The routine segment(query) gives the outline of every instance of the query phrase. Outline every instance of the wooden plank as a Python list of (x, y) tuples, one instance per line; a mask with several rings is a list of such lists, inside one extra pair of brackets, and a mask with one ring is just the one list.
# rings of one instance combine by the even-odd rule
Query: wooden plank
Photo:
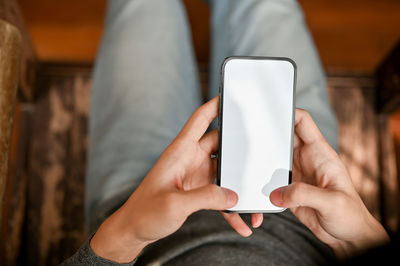
[[(379, 122), (380, 146), (381, 150), (379, 159), (382, 177), (381, 182), (382, 191), (381, 206), (383, 213), (384, 224), (387, 225), (387, 229), (392, 232), (397, 232), (400, 225), (399, 217), (400, 213), (398, 206), (400, 205), (399, 184), (399, 177), (398, 172), (400, 164), (399, 155), (400, 155), (397, 143), (399, 138), (398, 129), (400, 122), (395, 119), (390, 120), (389, 114), (399, 110), (400, 106), (400, 40), (392, 51), (388, 55), (379, 67), (376, 73), (377, 80), (376, 99), (376, 110), (381, 113), (379, 117)], [(396, 117), (397, 113), (392, 116)], [(392, 121), (392, 126), (390, 125)]]
[(324, 66), (329, 70), (355, 71), (363, 73), (373, 73), (400, 38), (400, 16), (398, 15), (400, 11), (400, 1), (396, 0), (354, 0), (350, 1), (344, 0), (329, 1), (311, 0), (299, 0), (305, 12), (306, 19), (315, 40), (316, 45), (320, 53)]
[(24, 104), (19, 102), (16, 107), (16, 111), (14, 117), (14, 125), (13, 129), (11, 150), (10, 154), (9, 169), (5, 197), (3, 213), (4, 221), (0, 230), (1, 240), (0, 265), (16, 265), (20, 249), (22, 230), (25, 217), (26, 194), (27, 188), (27, 155), (30, 132), (30, 123), (32, 111), (32, 106), (29, 104)]
[(397, 232), (399, 228), (399, 220), (400, 212), (398, 207), (400, 203), (399, 192), (399, 183), (396, 165), (396, 155), (393, 143), (394, 139), (390, 131), (388, 114), (376, 114), (376, 82), (373, 77), (351, 76), (342, 76), (337, 73), (330, 73), (328, 80), (329, 92), (338, 121), (339, 129), (339, 140), (340, 156), (349, 171), (356, 188), (367, 207), (377, 219), (381, 221), (389, 232)]
[(87, 0), (83, 1), (77, 0), (59, 0), (55, 1), (49, 0), (19, 0), (22, 11), (33, 40), (40, 61), (83, 62), (90, 62), (94, 59), (103, 28), (103, 22), (107, 0)]
[(196, 53), (197, 61), (204, 62), (208, 62), (210, 54), (210, 36), (211, 32), (210, 19), (211, 16), (209, 8), (205, 1), (201, 0), (184, 0), (189, 22), (191, 27), (191, 30), (193, 45)]
[(21, 34), (22, 38), (22, 48), (21, 61), (19, 75), (19, 88), (20, 92), (19, 95), (22, 99), (30, 101), (33, 100), (34, 94), (35, 75), (36, 55), (30, 35), (24, 21), (23, 17), (16, 0), (0, 0), (0, 19), (7, 21), (16, 26), (19, 30)]
[(377, 77), (378, 83), (376, 99), (377, 110), (380, 112), (390, 113), (396, 111), (400, 106), (400, 40), (395, 48), (391, 52), (382, 63), (377, 71)]
[[(393, 138), (394, 150), (396, 163), (397, 179), (397, 184), (398, 182), (397, 190), (399, 194), (400, 186), (400, 109), (393, 114), (389, 117), (389, 133)], [(396, 203), (395, 203), (397, 207), (396, 209), (399, 213), (400, 212), (400, 208), (397, 206), (400, 206), (400, 195), (399, 197)], [(400, 226), (400, 222), (399, 220), (398, 229)]]
[[(341, 0), (331, 1), (309, 0), (300, 0), (304, 10), (308, 24), (313, 34), (324, 64), (327, 68), (373, 73), (379, 64), (400, 38), (400, 15), (400, 1), (396, 0)], [(96, 54), (98, 41), (101, 37), (105, 0), (88, 0), (84, 1), (74, 0), (19, 0), (36, 45), (39, 57), (43, 60), (59, 61), (63, 60), (72, 61), (87, 61), (92, 62)], [(209, 19), (210, 12), (203, 0), (185, 0), (193, 35), (194, 44), (198, 61), (207, 61), (209, 53)]]
[(83, 242), (86, 236), (84, 229), (84, 183), (87, 140), (87, 120), (89, 104), (90, 86), (90, 71), (82, 72), (76, 71), (73, 76), (59, 69), (58, 75), (52, 75), (54, 68), (46, 66), (40, 70), (39, 78), (39, 86), (42, 92), (36, 103), (33, 119), (33, 136), (31, 144), (27, 212), (25, 233), (22, 264), (30, 264), (41, 265), (48, 264), (55, 265), (73, 254)]
[[(17, 28), (7, 22), (0, 20), (0, 228), (3, 228), (3, 214), (4, 196), (7, 180), (9, 152), (10, 147), (12, 124), (13, 126), (13, 115), (15, 106), (17, 86), (18, 84), (18, 72), (21, 49), (21, 37)], [(4, 250), (1, 244), (0, 249), (0, 255)]]
[(379, 157), (380, 177), (381, 196), (379, 200), (382, 214), (382, 221), (387, 230), (392, 233), (398, 232), (400, 223), (399, 217), (400, 215), (400, 211), (399, 207), (400, 205), (399, 182), (396, 161), (396, 154), (393, 134), (391, 132), (389, 124), (389, 116), (382, 114), (377, 116), (379, 138), (378, 142), (380, 149)]
[(339, 144), (340, 156), (347, 168), (354, 184), (356, 188), (367, 207), (378, 220), (381, 220), (380, 203), (380, 171), (378, 158), (379, 154), (377, 123), (377, 119), (375, 114), (374, 95), (375, 82), (373, 78), (363, 77), (356, 78), (352, 77), (331, 76), (328, 80), (328, 88), (334, 110), (338, 121), (339, 129)]

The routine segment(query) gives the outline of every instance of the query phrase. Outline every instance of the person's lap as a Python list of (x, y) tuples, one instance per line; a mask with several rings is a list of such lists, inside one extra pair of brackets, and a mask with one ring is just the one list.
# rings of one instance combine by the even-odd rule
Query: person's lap
[[(331, 248), (322, 243), (288, 211), (278, 214), (271, 215), (265, 214), (262, 226), (254, 230), (253, 235), (247, 238), (238, 235), (228, 224), (217, 211), (200, 211), (190, 216), (185, 223), (176, 233), (145, 248), (137, 260), (136, 265), (260, 265), (326, 265), (335, 260), (335, 256)], [(250, 215), (242, 215), (246, 223), (250, 224)]]
[(111, 0), (109, 5), (104, 34), (94, 71), (91, 103), (88, 166), (86, 181), (86, 221), (90, 229), (94, 229), (99, 221), (95, 216), (111, 206), (109, 201), (116, 202), (115, 198), (126, 198), (141, 181), (162, 152), (178, 133), (191, 114), (201, 103), (197, 72), (187, 22), (182, 4), (176, 0), (163, 1), (157, 0)]
[[(153, 165), (166, 146), (172, 141), (190, 115), (202, 102), (188, 24), (182, 3), (177, 0), (112, 0), (109, 4), (106, 26), (93, 77), (92, 102), (90, 120), (90, 144), (86, 188), (86, 216), (88, 228), (93, 231), (105, 217), (123, 203), (140, 182)], [(293, 58), (298, 65), (297, 106), (308, 109), (331, 145), (336, 146), (336, 124), (326, 95), (324, 74), (311, 38), (304, 23), (301, 11), (297, 3), (291, 0), (217, 0), (210, 3), (212, 11), (212, 54), (210, 68), (209, 98), (216, 96), (218, 88), (220, 65), (224, 57), (233, 55), (284, 56)], [(263, 228), (267, 228), (284, 216), (293, 222), (283, 223), (287, 227), (297, 228), (298, 221), (290, 214), (274, 215), (265, 216)], [(303, 228), (300, 234), (307, 240), (311, 233)]]

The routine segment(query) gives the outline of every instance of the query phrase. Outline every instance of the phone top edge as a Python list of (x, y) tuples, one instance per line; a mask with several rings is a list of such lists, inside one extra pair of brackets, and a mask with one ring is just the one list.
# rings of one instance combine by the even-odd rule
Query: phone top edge
[(229, 56), (225, 58), (222, 64), (221, 71), (222, 72), (225, 67), (225, 66), (229, 61), (237, 59), (242, 59), (247, 60), (245, 59), (252, 60), (268, 60), (285, 61), (290, 62), (293, 67), (296, 73), (297, 69), (297, 65), (295, 61), (291, 58), (287, 57), (271, 56)]

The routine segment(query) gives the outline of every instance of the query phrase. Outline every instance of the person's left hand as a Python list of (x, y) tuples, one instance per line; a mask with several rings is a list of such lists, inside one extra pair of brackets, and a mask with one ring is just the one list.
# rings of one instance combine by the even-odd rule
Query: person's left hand
[[(118, 262), (128, 262), (133, 260), (146, 245), (172, 234), (180, 228), (189, 215), (201, 209), (222, 210), (228, 209), (236, 205), (238, 199), (236, 193), (213, 184), (217, 170), (217, 159), (210, 157), (218, 151), (218, 131), (214, 130), (206, 134), (205, 133), (210, 124), (218, 116), (218, 108), (219, 98), (218, 96), (197, 109), (176, 138), (167, 148), (139, 186), (132, 194), (125, 204), (119, 209), (102, 224), (92, 239), (90, 245), (94, 252), (104, 258)], [(238, 214), (221, 213), (230, 225), (242, 236), (251, 236), (251, 230)], [(252, 227), (257, 227), (261, 225), (263, 218), (262, 214), (251, 214)]]

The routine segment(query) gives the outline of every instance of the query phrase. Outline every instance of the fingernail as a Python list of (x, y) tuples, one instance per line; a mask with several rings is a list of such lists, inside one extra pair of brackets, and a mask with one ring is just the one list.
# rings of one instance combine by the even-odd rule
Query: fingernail
[(260, 219), (257, 215), (257, 219), (252, 226), (253, 228), (257, 228), (261, 226), (261, 217)]
[(271, 191), (270, 199), (273, 204), (278, 206), (282, 206), (283, 204), (283, 192), (286, 188), (286, 185), (285, 187), (281, 187), (277, 189), (272, 192)]
[(245, 232), (244, 237), (250, 237), (253, 233), (253, 232), (249, 227), (246, 231), (246, 234)]
[(224, 188), (225, 193), (227, 193), (228, 202), (229, 206), (233, 206), (236, 205), (237, 201), (238, 201), (238, 197), (236, 193), (234, 191)]

